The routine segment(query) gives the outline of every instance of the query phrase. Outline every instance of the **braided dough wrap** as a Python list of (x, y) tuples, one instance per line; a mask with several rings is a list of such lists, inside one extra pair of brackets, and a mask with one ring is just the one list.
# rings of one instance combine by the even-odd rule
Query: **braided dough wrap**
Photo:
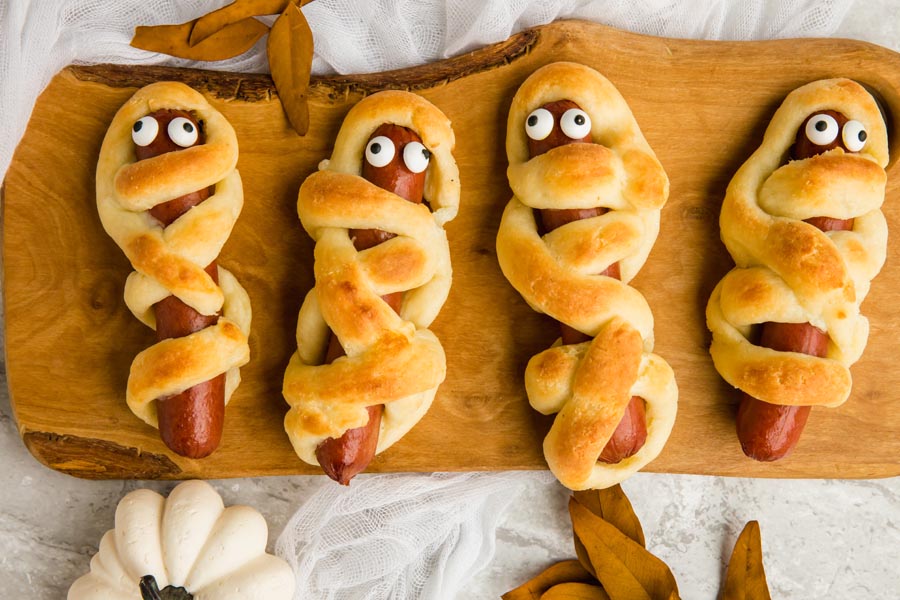
[[(178, 393), (226, 372), (225, 399), (226, 404), (240, 382), (239, 368), (249, 361), (248, 333), (252, 314), (248, 294), (229, 271), (218, 266), (219, 286), (203, 269), (217, 257), (230, 234), (243, 205), (242, 183), (236, 167), (238, 156), (237, 140), (232, 126), (201, 94), (181, 83), (159, 82), (140, 89), (116, 114), (102, 143), (96, 176), (97, 204), (102, 226), (127, 256), (135, 271), (130, 274), (125, 284), (125, 302), (135, 317), (151, 328), (156, 329), (153, 305), (172, 294), (203, 315), (222, 314), (215, 325), (184, 337), (163, 340), (138, 354), (132, 363), (126, 391), (127, 406), (147, 424), (158, 428), (156, 399)], [(207, 141), (203, 144), (136, 162), (131, 130), (136, 120), (159, 109), (178, 109), (194, 113), (205, 128)], [(156, 205), (214, 184), (215, 193), (165, 228), (148, 211)]]
[[(668, 196), (668, 178), (645, 139), (625, 101), (612, 84), (595, 70), (574, 63), (555, 63), (537, 70), (517, 91), (509, 113), (506, 145), (509, 162), (508, 177), (514, 195), (504, 211), (497, 239), (498, 258), (504, 275), (532, 308), (595, 338), (581, 344), (561, 345), (561, 340), (529, 361), (524, 378), (530, 405), (543, 414), (558, 413), (544, 443), (544, 453), (550, 469), (570, 489), (604, 488), (619, 483), (658, 456), (674, 424), (677, 405), (677, 388), (672, 370), (664, 360), (653, 353), (653, 317), (644, 296), (627, 284), (644, 264), (658, 234), (660, 210)], [(529, 160), (524, 121), (531, 112), (544, 104), (562, 99), (574, 100), (590, 117), (592, 142), (560, 146)], [(645, 399), (648, 437), (643, 447), (634, 455), (615, 464), (601, 464), (597, 459), (618, 425), (632, 396)], [(583, 208), (608, 207), (606, 214), (566, 224), (541, 237), (534, 210)], [(622, 280), (597, 274), (618, 261)]]
[[(858, 309), (869, 290), (870, 281), (880, 270), (886, 257), (887, 223), (880, 208), (884, 200), (888, 154), (886, 127), (875, 101), (863, 87), (848, 79), (836, 79), (813, 82), (790, 93), (772, 118), (761, 145), (741, 167), (728, 186), (720, 218), (721, 238), (737, 265), (715, 287), (706, 309), (707, 324), (713, 336), (710, 352), (717, 370), (726, 381), (757, 399), (774, 404), (839, 406), (848, 398), (851, 387), (850, 366), (860, 358), (868, 338), (868, 322)], [(864, 148), (857, 154), (845, 153), (841, 147), (807, 159), (783, 162), (803, 121), (812, 113), (830, 108), (864, 124), (868, 136)], [(766, 322), (809, 323), (825, 331), (830, 338), (826, 358), (759, 347), (749, 341), (753, 325)], [(823, 232), (803, 220), (818, 216), (855, 220), (852, 230)]]
[[(449, 248), (443, 225), (457, 215), (460, 190), (458, 169), (451, 153), (455, 142), (448, 118), (432, 104), (411, 92), (384, 91), (365, 98), (349, 111), (337, 136), (331, 159), (322, 162), (318, 171), (306, 179), (299, 192), (298, 212), (305, 231), (315, 240), (315, 286), (307, 295), (298, 314), (297, 352), (292, 356), (284, 377), (283, 395), (291, 407), (285, 418), (285, 428), (299, 458), (316, 466), (316, 447), (327, 438), (339, 438), (346, 431), (368, 423), (367, 406), (385, 404), (376, 453), (383, 452), (409, 431), (427, 411), (446, 372), (445, 354), (437, 337), (428, 329), (449, 294), (451, 275)], [(374, 185), (360, 176), (367, 138), (383, 123), (392, 123), (416, 131), (433, 156), (426, 171), (424, 196), (431, 206), (416, 204)], [(359, 253), (350, 238), (349, 229), (380, 229), (398, 236)], [(330, 329), (346, 352), (345, 356), (323, 365)], [(405, 291), (399, 316), (380, 296)]]

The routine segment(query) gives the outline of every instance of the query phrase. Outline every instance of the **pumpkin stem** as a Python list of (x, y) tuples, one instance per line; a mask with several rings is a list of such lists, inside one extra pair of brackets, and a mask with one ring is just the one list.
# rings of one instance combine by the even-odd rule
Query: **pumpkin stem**
[(158, 585), (154, 576), (148, 575), (141, 578), (139, 586), (143, 600), (161, 600)]
[(174, 587), (170, 585), (160, 591), (155, 576), (148, 575), (141, 578), (139, 584), (142, 600), (193, 600), (193, 596), (182, 587)]

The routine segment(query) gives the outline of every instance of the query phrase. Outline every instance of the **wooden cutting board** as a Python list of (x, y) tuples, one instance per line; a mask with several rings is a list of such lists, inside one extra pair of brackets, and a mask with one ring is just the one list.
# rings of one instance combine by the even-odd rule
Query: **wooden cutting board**
[[(281, 424), (287, 407), (280, 392), (284, 369), (295, 347), (294, 332), (300, 302), (312, 283), (312, 245), (296, 217), (296, 195), (301, 183), (329, 153), (344, 114), (365, 94), (396, 87), (421, 93), (453, 120), (463, 191), (460, 216), (447, 227), (454, 268), (454, 287), (433, 329), (446, 346), (449, 373), (430, 412), (411, 433), (372, 463), (369, 472), (545, 469), (540, 443), (551, 422), (529, 408), (521, 382), (527, 358), (551, 345), (558, 331), (548, 318), (532, 312), (505, 281), (496, 262), (494, 240), (502, 209), (509, 199), (504, 146), (506, 115), (517, 86), (539, 66), (558, 60), (580, 61), (603, 72), (622, 92), (672, 181), (657, 245), (633, 285), (645, 294), (656, 316), (656, 351), (674, 367), (680, 390), (679, 416), (668, 445), (649, 471), (771, 477), (880, 477), (900, 474), (900, 377), (894, 345), (900, 322), (900, 246), (891, 240), (887, 262), (862, 310), (871, 320), (870, 345), (852, 372), (856, 383), (850, 400), (838, 409), (816, 409), (793, 456), (776, 464), (760, 464), (743, 457), (734, 434), (735, 395), (712, 368), (703, 311), (713, 286), (733, 265), (719, 238), (717, 220), (725, 188), (732, 174), (758, 145), (768, 120), (787, 92), (814, 79), (845, 75), (872, 87), (893, 115), (900, 115), (900, 55), (870, 44), (836, 39), (791, 40), (745, 43), (691, 41), (645, 37), (582, 22), (561, 22), (521, 33), (507, 41), (458, 58), (411, 69), (371, 75), (313, 78), (310, 132), (302, 139), (289, 130), (269, 76), (148, 67), (68, 67), (55, 77), (40, 98), (5, 181), (3, 263), (8, 381), (21, 436), (36, 458), (54, 469), (87, 478), (209, 478), (317, 473), (294, 455)], [(124, 403), (124, 389), (132, 357), (153, 342), (153, 333), (132, 317), (121, 300), (129, 263), (100, 226), (95, 204), (94, 172), (101, 141), (115, 111), (140, 86), (166, 79), (182, 81), (202, 90), (233, 124), (239, 139), (246, 206), (220, 259), (246, 287), (253, 302), (252, 361), (242, 371), (244, 380), (227, 410), (223, 444), (213, 456), (197, 462), (169, 453), (154, 431), (131, 414)], [(895, 161), (890, 167), (885, 212), (893, 234), (900, 232), (900, 172)], [(893, 121), (892, 156), (897, 154), (898, 124)]]

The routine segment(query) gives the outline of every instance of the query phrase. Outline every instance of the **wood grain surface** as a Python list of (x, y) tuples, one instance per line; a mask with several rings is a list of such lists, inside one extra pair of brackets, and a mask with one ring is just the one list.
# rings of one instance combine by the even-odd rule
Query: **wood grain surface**
[[(900, 55), (870, 44), (843, 40), (790, 40), (747, 43), (689, 41), (644, 37), (582, 22), (561, 22), (522, 33), (505, 42), (456, 59), (391, 73), (313, 78), (310, 132), (302, 139), (289, 130), (269, 76), (148, 67), (69, 67), (56, 76), (40, 98), (4, 183), (3, 262), (8, 380), (19, 429), (32, 454), (54, 469), (89, 478), (219, 478), (318, 472), (295, 457), (281, 424), (287, 407), (280, 394), (283, 372), (295, 347), (294, 332), (299, 306), (312, 281), (312, 245), (295, 214), (299, 184), (329, 155), (343, 116), (363, 95), (391, 87), (416, 91), (440, 107), (454, 123), (463, 191), (460, 216), (447, 226), (454, 268), (454, 289), (433, 328), (446, 347), (449, 373), (429, 414), (409, 435), (373, 461), (369, 472), (545, 469), (540, 443), (551, 421), (529, 408), (521, 382), (527, 358), (549, 346), (558, 332), (551, 320), (530, 310), (504, 279), (497, 264), (494, 241), (502, 209), (509, 198), (504, 147), (506, 115), (517, 86), (539, 66), (558, 60), (580, 61), (604, 73), (621, 91), (672, 180), (657, 244), (633, 285), (645, 294), (656, 317), (656, 349), (675, 369), (680, 391), (679, 417), (666, 449), (647, 471), (771, 477), (880, 477), (900, 474), (900, 377), (894, 344), (900, 325), (900, 249), (891, 239), (886, 266), (862, 307), (872, 324), (868, 349), (852, 370), (855, 382), (851, 399), (839, 409), (814, 409), (801, 443), (789, 458), (773, 465), (745, 459), (734, 434), (735, 395), (712, 368), (704, 317), (707, 296), (732, 263), (719, 239), (718, 216), (727, 181), (760, 142), (768, 120), (787, 92), (811, 80), (844, 75), (870, 86), (891, 114), (900, 115)], [(245, 285), (253, 301), (252, 358), (227, 412), (223, 443), (212, 457), (197, 461), (174, 456), (125, 406), (124, 389), (132, 357), (153, 342), (153, 332), (132, 317), (121, 299), (130, 264), (101, 227), (95, 205), (94, 172), (101, 142), (115, 111), (139, 86), (163, 79), (183, 81), (206, 93), (234, 126), (239, 140), (246, 206), (219, 260)], [(900, 231), (900, 171), (891, 164), (885, 210), (893, 235)], [(890, 128), (894, 157), (899, 128), (896, 118)]]

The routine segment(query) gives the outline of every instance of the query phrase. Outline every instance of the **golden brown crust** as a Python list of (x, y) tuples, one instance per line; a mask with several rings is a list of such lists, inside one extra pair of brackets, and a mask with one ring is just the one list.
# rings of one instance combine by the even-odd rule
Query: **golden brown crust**
[[(718, 371), (728, 382), (760, 400), (775, 404), (836, 406), (847, 400), (851, 386), (849, 367), (861, 356), (868, 336), (868, 323), (858, 310), (886, 256), (887, 225), (881, 210), (886, 180), (884, 169), (888, 161), (886, 129), (877, 106), (866, 90), (851, 80), (834, 79), (810, 83), (790, 93), (773, 117), (759, 149), (740, 167), (728, 187), (720, 219), (721, 237), (737, 265), (714, 289), (707, 307), (707, 323), (714, 336), (710, 351)], [(806, 117), (822, 110), (833, 110), (863, 124), (869, 137), (859, 154), (849, 154), (838, 148), (813, 157), (781, 164)], [(750, 343), (753, 325), (766, 322), (809, 323), (826, 332), (830, 339), (828, 354), (823, 358), (763, 348)], [(852, 231), (824, 232), (803, 220), (821, 216), (855, 220)]]
[[(116, 192), (123, 204), (135, 209), (147, 208), (150, 198), (159, 197), (174, 198), (214, 184), (224, 178), (236, 166), (230, 161), (222, 158), (233, 153), (236, 158), (237, 147), (218, 139), (216, 135), (211, 137), (210, 142), (182, 150), (176, 153), (165, 153), (155, 157), (124, 165), (119, 169), (114, 182)], [(201, 187), (191, 189), (194, 184)]]
[[(631, 398), (631, 389), (638, 376), (643, 350), (643, 341), (637, 332), (618, 319), (613, 319), (587, 348), (572, 381), (571, 396), (558, 414), (544, 444), (546, 455), (552, 471), (566, 473), (570, 479), (584, 481), (590, 480), (597, 459), (618, 425)], [(536, 377), (551, 374), (537, 372)]]
[[(678, 393), (671, 368), (653, 353), (653, 318), (644, 296), (627, 284), (642, 266), (656, 238), (659, 226), (659, 213), (668, 196), (668, 180), (622, 97), (609, 81), (590, 68), (572, 63), (554, 63), (538, 70), (522, 84), (511, 104), (507, 133), (508, 175), (514, 196), (504, 211), (497, 239), (498, 260), (505, 276), (531, 307), (594, 338), (591, 342), (564, 346), (558, 343), (532, 358), (525, 371), (526, 392), (533, 407), (544, 414), (558, 413), (543, 446), (549, 467), (563, 484), (573, 489), (608, 487), (623, 480), (659, 455), (674, 422)], [(562, 145), (529, 160), (525, 127), (526, 117), (536, 108), (561, 99), (573, 100), (591, 117), (593, 142)], [(617, 427), (630, 400), (635, 394), (647, 401), (647, 442), (636, 455), (612, 465), (597, 462), (599, 455)], [(585, 209), (599, 207), (609, 208), (605, 214), (568, 223), (542, 236), (533, 213), (540, 209)], [(599, 274), (615, 262), (620, 266), (622, 281)]]
[(190, 290), (205, 296), (214, 296), (218, 297), (221, 293), (218, 286), (204, 270), (198, 270), (195, 263), (181, 256), (168, 253), (164, 240), (160, 236), (140, 234), (130, 240), (124, 250), (131, 260), (133, 268), (138, 272), (152, 274), (154, 279), (163, 287), (168, 290), (175, 289)]
[(351, 108), (337, 137), (332, 155), (325, 166), (327, 170), (345, 174), (360, 175), (365, 146), (371, 134), (383, 123), (390, 123), (408, 128), (418, 134), (423, 144), (432, 154), (431, 162), (427, 170), (424, 195), (433, 209), (435, 219), (440, 226), (456, 217), (459, 205), (460, 185), (458, 168), (452, 154), (455, 143), (454, 133), (447, 118), (443, 113), (422, 97), (408, 92), (390, 90), (374, 94)]
[[(367, 424), (367, 406), (385, 405), (376, 452), (382, 452), (404, 435), (427, 411), (446, 372), (444, 349), (428, 328), (447, 298), (451, 276), (449, 249), (442, 225), (456, 215), (459, 199), (459, 175), (451, 153), (455, 141), (448, 119), (435, 107), (414, 93), (382, 92), (366, 98), (350, 110), (337, 137), (332, 157), (302, 184), (298, 198), (298, 211), (304, 228), (316, 242), (314, 271), (317, 283), (301, 305), (297, 330), (298, 349), (285, 372), (283, 394), (291, 407), (285, 419), (285, 429), (300, 459), (317, 465), (316, 448), (324, 439), (341, 437), (345, 431)], [(373, 131), (386, 122), (413, 129), (432, 153), (425, 180), (425, 196), (434, 212), (424, 205), (412, 203), (365, 180), (360, 174), (365, 146)], [(365, 251), (357, 251), (349, 235), (349, 229), (376, 229), (393, 233), (397, 236)], [(334, 332), (347, 355), (327, 364), (322, 364), (330, 331)], [(399, 315), (381, 297), (396, 292), (405, 292)]]
[[(240, 381), (239, 368), (249, 360), (248, 334), (252, 315), (247, 293), (228, 270), (218, 266), (218, 286), (204, 269), (214, 261), (230, 234), (243, 205), (241, 182), (235, 167), (237, 160), (237, 139), (229, 123), (199, 93), (180, 83), (162, 82), (143, 87), (118, 110), (103, 141), (97, 168), (97, 208), (105, 230), (123, 250), (135, 269), (125, 284), (125, 301), (132, 313), (152, 329), (156, 326), (153, 305), (172, 294), (203, 315), (222, 314), (216, 325), (182, 338), (165, 340), (137, 354), (131, 368), (125, 399), (133, 412), (148, 424), (158, 428), (156, 400), (182, 391), (226, 372), (225, 397), (226, 404)], [(161, 108), (184, 110), (196, 115), (205, 127), (206, 144), (136, 162), (131, 130), (135, 121)], [(165, 228), (148, 212), (159, 203), (214, 185), (214, 194)]]

